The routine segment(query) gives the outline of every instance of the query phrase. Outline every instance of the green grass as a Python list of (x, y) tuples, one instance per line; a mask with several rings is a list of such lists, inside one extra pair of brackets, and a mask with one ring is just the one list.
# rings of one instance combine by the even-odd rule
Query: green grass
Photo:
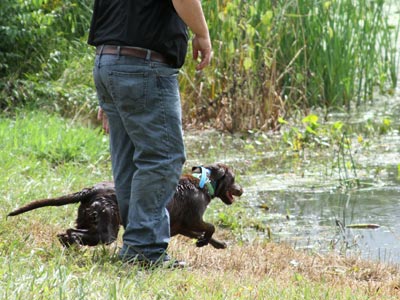
[(1, 210), (9, 209), (11, 205), (15, 205), (15, 200), (25, 201), (39, 197), (44, 197), (57, 192), (65, 191), (65, 189), (80, 189), (85, 186), (110, 178), (110, 168), (108, 160), (109, 155), (108, 148), (108, 138), (100, 133), (100, 129), (91, 129), (56, 116), (35, 111), (18, 113), (13, 119), (6, 119), (3, 115), (0, 119), (0, 135), (1, 139), (0, 158), (1, 163), (0, 174), (0, 185), (4, 192), (2, 201), (8, 203), (7, 208), (3, 205)]
[[(63, 164), (70, 162), (81, 163), (85, 163), (103, 159), (108, 155), (107, 138), (101, 135), (99, 129), (95, 130), (83, 127), (70, 120), (66, 120), (59, 117), (38, 112), (18, 113), (12, 122), (0, 122), (0, 134), (4, 137), (2, 144), (4, 148), (10, 150), (8, 154), (26, 157), (33, 161), (45, 161), (54, 165)], [(7, 154), (4, 151), (3, 155)]]

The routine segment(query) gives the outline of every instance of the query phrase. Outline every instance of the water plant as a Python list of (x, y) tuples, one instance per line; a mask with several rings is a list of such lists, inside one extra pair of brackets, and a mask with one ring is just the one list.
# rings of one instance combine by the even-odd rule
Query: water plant
[[(357, 173), (357, 166), (353, 158), (352, 151), (352, 140), (346, 131), (348, 127), (342, 121), (336, 121), (332, 123), (320, 124), (318, 115), (310, 114), (302, 119), (302, 127), (291, 125), (281, 117), (279, 121), (282, 127), (282, 140), (294, 151), (301, 153), (305, 151), (314, 151), (320, 148), (329, 148), (333, 150), (332, 157), (324, 163), (330, 165), (333, 173), (337, 173), (339, 186), (345, 189), (349, 189), (355, 187), (360, 187), (360, 182)], [(356, 138), (361, 144), (360, 136)]]

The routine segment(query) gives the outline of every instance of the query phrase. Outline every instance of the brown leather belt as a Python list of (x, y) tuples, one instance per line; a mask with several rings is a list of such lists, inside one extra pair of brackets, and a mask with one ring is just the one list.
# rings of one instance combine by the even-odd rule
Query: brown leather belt
[(97, 46), (96, 49), (96, 53), (97, 55), (102, 54), (106, 54), (126, 56), (130, 56), (145, 59), (147, 56), (148, 51), (150, 51), (150, 55), (149, 57), (151, 61), (159, 62), (164, 63), (169, 63), (167, 58), (161, 54), (157, 52), (151, 50), (147, 50), (138, 48), (123, 46), (106, 45), (102, 46)]

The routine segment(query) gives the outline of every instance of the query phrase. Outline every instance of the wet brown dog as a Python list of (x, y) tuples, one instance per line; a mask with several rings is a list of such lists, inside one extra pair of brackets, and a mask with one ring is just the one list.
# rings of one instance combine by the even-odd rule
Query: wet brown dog
[[(197, 239), (197, 248), (210, 244), (216, 248), (221, 249), (226, 248), (226, 244), (211, 238), (216, 229), (212, 224), (204, 222), (203, 215), (212, 198), (217, 197), (228, 205), (232, 204), (235, 196), (241, 196), (243, 192), (242, 187), (235, 183), (235, 176), (231, 169), (223, 164), (215, 164), (202, 167), (193, 167), (191, 175), (183, 175), (180, 179), (174, 196), (167, 206), (170, 216), (171, 237), (178, 234)], [(15, 216), (37, 208), (48, 206), (59, 206), (74, 203), (80, 203), (76, 224), (76, 228), (67, 229), (65, 233), (57, 235), (60, 241), (66, 247), (75, 244), (93, 246), (100, 244), (109, 244), (116, 240), (121, 222), (113, 182), (102, 182), (90, 188), (86, 188), (79, 192), (56, 198), (37, 200), (13, 211), (7, 216)]]

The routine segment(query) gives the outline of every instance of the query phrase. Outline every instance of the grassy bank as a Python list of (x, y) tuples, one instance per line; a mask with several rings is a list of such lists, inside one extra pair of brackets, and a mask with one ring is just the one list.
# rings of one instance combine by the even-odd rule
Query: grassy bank
[[(170, 249), (172, 256), (188, 261), (188, 268), (183, 270), (160, 270), (146, 271), (122, 264), (116, 260), (116, 252), (121, 243), (121, 238), (114, 244), (104, 247), (73, 249), (67, 252), (57, 243), (56, 234), (74, 225), (76, 214), (76, 205), (40, 209), (20, 216), (6, 219), (7, 212), (34, 199), (66, 194), (97, 182), (110, 179), (107, 138), (97, 131), (70, 120), (38, 112), (20, 112), (15, 119), (0, 118), (1, 160), (0, 177), (0, 216), (1, 237), (0, 248), (0, 299), (220, 299), (398, 299), (400, 295), (400, 275), (397, 267), (333, 255), (322, 255), (293, 250), (290, 246), (263, 241), (244, 242), (226, 222), (225, 229), (218, 227), (216, 237), (228, 241), (228, 250), (216, 250), (209, 246), (199, 249), (190, 240), (180, 237), (173, 238)], [(232, 219), (236, 217), (241, 204), (237, 203), (225, 211), (225, 218)], [(241, 226), (240, 231), (246, 231), (246, 220), (236, 220), (235, 226)], [(209, 209), (211, 216), (216, 208), (213, 204)], [(212, 222), (219, 223), (218, 216)]]
[(0, 284), (0, 299), (7, 299), (186, 299), (303, 299), (307, 300), (334, 299), (340, 300), (351, 299), (398, 299), (400, 279), (397, 268), (364, 262), (356, 259), (344, 259), (339, 257), (311, 255), (294, 251), (288, 247), (271, 243), (267, 244), (237, 245), (231, 243), (228, 249), (220, 251), (207, 247), (199, 250), (190, 242), (175, 238), (170, 247), (171, 253), (175, 256), (186, 260), (189, 267), (183, 270), (158, 270), (144, 271), (132, 266), (123, 265), (114, 259), (115, 246), (104, 248), (74, 250), (67, 252), (62, 251), (58, 244), (53, 244), (47, 234), (53, 235), (57, 232), (57, 228), (35, 224), (33, 220), (11, 221), (12, 224), (29, 223), (31, 228), (10, 238), (3, 239), (9, 245), (1, 244), (2, 280)]

